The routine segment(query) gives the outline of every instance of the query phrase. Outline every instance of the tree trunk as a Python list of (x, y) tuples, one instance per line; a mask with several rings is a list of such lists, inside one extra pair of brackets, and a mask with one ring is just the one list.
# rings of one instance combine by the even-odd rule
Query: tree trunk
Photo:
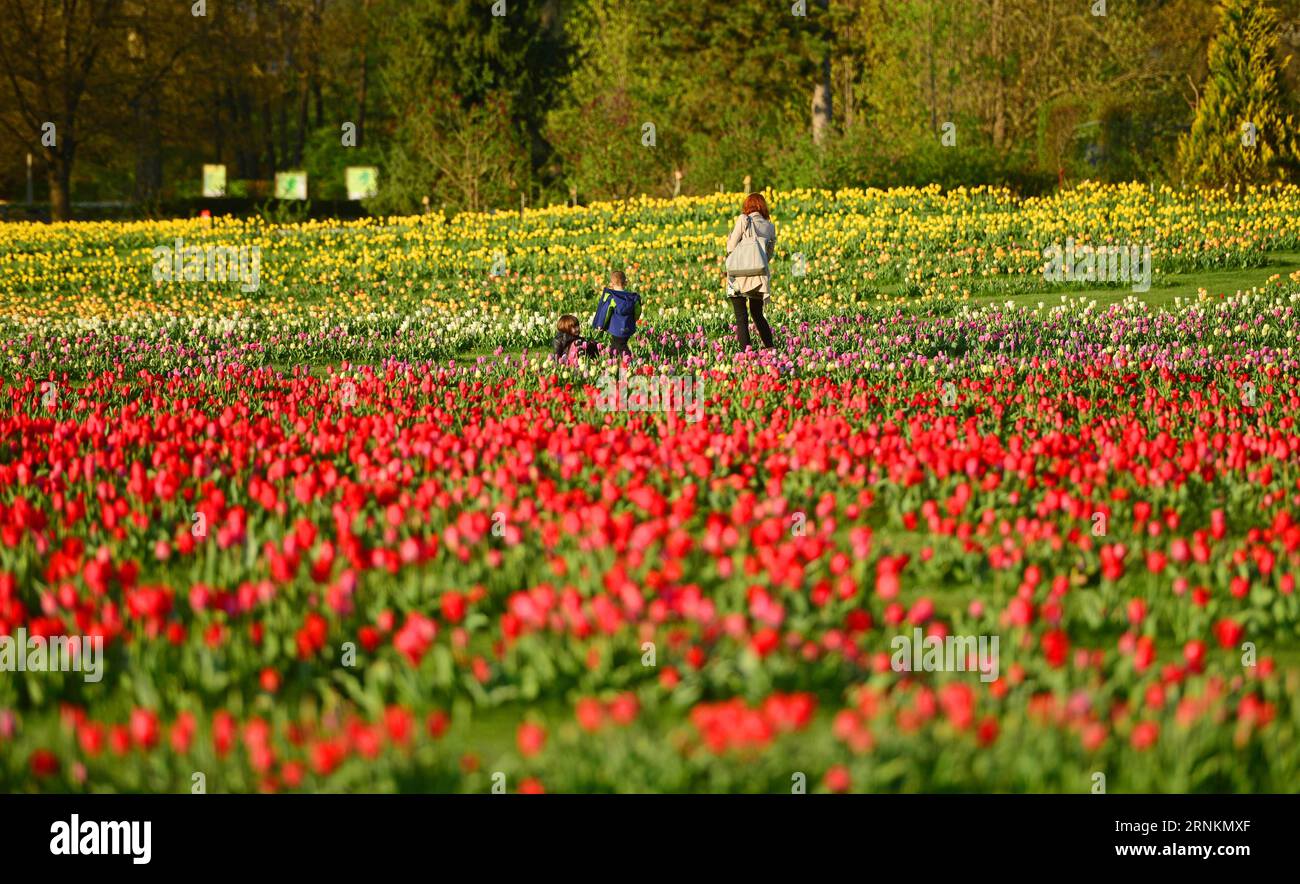
[(855, 122), (854, 89), (854, 67), (852, 57), (845, 59), (845, 70), (844, 75), (845, 87), (843, 91), (843, 100), (842, 104), (844, 125), (846, 130), (852, 130)]
[(305, 77), (301, 81), (297, 125), (297, 136), (294, 154), (296, 163), (301, 165), (304, 159), (309, 117), (310, 85)]
[(830, 82), (830, 58), (823, 58), (821, 77), (814, 87), (812, 102), (812, 128), (813, 140), (815, 144), (821, 144), (832, 122), (832, 92)]
[(269, 168), (269, 177), (273, 178), (276, 171), (281, 171), (277, 151), (274, 113), (268, 101), (264, 100), (260, 104), (260, 115), (262, 126), (262, 136), (264, 160)]
[[(820, 145), (831, 125), (833, 117), (833, 97), (831, 81), (831, 59), (829, 49), (822, 59), (819, 78), (814, 87), (812, 101), (812, 134), (814, 143)], [(818, 0), (824, 11), (829, 8), (829, 0)]]
[(939, 132), (937, 109), (938, 98), (937, 94), (936, 75), (935, 47), (936, 33), (934, 21), (934, 9), (931, 5), (928, 10), (927, 21), (926, 50), (926, 58), (928, 77), (929, 98), (927, 102), (930, 108), (931, 126), (931, 132)]
[[(255, 179), (261, 177), (262, 168), (261, 161), (261, 148), (250, 138), (237, 138), (234, 143), (240, 172), (238, 177)], [(231, 95), (231, 115), (235, 123), (231, 128), (233, 132), (244, 133), (261, 133), (261, 128), (253, 126), (253, 115), (247, 91), (241, 89), (240, 93)]]
[(158, 126), (158, 98), (156, 92), (147, 89), (137, 100), (133, 108), (136, 148), (134, 190), (134, 200), (141, 205), (152, 205), (160, 194), (162, 183), (162, 160)]
[(364, 42), (361, 52), (359, 81), (357, 91), (357, 103), (358, 107), (356, 125), (356, 147), (363, 147), (366, 118), (366, 108), (368, 81), (368, 53)]
[(49, 190), (51, 222), (71, 221), (70, 194), (70, 162), (60, 151), (47, 161), (47, 178)]
[(287, 95), (278, 96), (279, 148), (278, 155), (286, 163), (292, 162), (291, 130), (289, 124)]
[(991, 45), (991, 54), (995, 69), (995, 78), (993, 102), (992, 137), (994, 148), (1000, 151), (1004, 148), (1006, 137), (1006, 89), (1002, 51), (1003, 0), (991, 0), (992, 9), (990, 23)]
[(213, 102), (211, 107), (212, 113), (212, 122), (215, 139), (213, 157), (213, 161), (219, 163), (224, 155), (224, 141), (223, 136), (224, 128), (221, 121), (221, 108), (227, 105), (228, 87), (222, 89), (217, 101)]

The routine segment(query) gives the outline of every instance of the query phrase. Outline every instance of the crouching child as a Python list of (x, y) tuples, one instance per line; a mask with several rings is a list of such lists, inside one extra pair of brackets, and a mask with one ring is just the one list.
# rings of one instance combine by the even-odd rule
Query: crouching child
[(578, 334), (579, 326), (579, 320), (575, 315), (565, 314), (560, 317), (557, 323), (557, 330), (554, 341), (553, 356), (557, 361), (568, 361), (579, 355), (593, 358), (597, 353), (597, 346), (596, 342), (583, 338)]

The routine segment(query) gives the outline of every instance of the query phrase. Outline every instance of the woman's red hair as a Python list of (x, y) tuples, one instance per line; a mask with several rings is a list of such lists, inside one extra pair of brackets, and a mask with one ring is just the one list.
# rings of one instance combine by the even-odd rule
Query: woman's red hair
[(770, 220), (769, 211), (765, 199), (761, 193), (756, 192), (748, 195), (743, 206), (743, 214), (751, 214), (756, 211), (765, 219)]

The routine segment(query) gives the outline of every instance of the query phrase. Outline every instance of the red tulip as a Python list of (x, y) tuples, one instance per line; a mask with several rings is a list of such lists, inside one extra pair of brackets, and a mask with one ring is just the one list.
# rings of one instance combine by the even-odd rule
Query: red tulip
[(839, 793), (847, 792), (851, 787), (851, 777), (847, 768), (841, 765), (836, 765), (828, 769), (824, 777), (824, 784), (827, 789), (832, 792)]
[(524, 722), (517, 728), (517, 743), (520, 753), (525, 757), (531, 757), (541, 752), (545, 745), (547, 736), (544, 728), (532, 722)]

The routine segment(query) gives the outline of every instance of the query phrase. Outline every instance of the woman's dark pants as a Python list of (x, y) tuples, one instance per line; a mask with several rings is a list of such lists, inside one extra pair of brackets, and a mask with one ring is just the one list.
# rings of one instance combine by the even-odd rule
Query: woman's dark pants
[[(734, 296), (729, 298), (735, 314), (737, 339), (742, 350), (749, 349), (751, 345), (751, 341), (749, 333), (749, 319), (751, 316), (764, 346), (769, 348), (773, 346), (773, 339), (770, 327), (763, 314), (763, 299), (759, 297)], [(746, 312), (748, 306), (748, 317)]]

